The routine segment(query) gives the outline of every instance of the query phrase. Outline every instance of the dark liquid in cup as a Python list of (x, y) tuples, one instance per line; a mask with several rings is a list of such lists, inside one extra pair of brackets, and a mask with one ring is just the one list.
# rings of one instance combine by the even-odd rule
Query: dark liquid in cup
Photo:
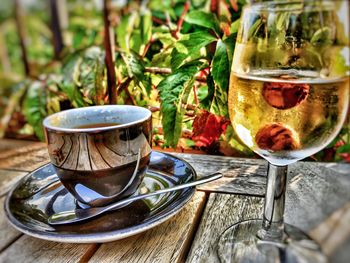
[[(135, 178), (131, 181), (137, 162), (135, 161), (119, 167), (93, 171), (84, 171), (63, 169), (56, 167), (57, 173), (63, 184), (69, 191), (77, 194), (83, 198), (78, 200), (83, 203), (88, 203), (95, 199), (103, 199), (108, 202), (109, 197), (123, 190), (123, 191), (117, 199), (121, 199), (134, 193), (141, 182), (145, 173), (150, 160), (150, 154), (140, 159), (139, 167), (136, 174)], [(95, 205), (99, 205), (97, 202)], [(110, 201), (115, 201), (115, 199)]]
[(112, 126), (116, 126), (122, 124), (120, 123), (90, 123), (92, 124), (88, 124), (76, 126), (73, 128), (79, 129), (96, 128), (107, 127)]

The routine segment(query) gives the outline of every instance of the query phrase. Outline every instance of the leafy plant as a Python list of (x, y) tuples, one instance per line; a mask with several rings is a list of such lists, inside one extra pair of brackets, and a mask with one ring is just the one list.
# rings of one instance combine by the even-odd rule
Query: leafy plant
[[(151, 0), (147, 1), (114, 1), (110, 14), (115, 35), (114, 66), (118, 94), (116, 104), (130, 104), (149, 107), (153, 111), (154, 146), (182, 149), (197, 149), (210, 153), (214, 153), (244, 156), (252, 155), (251, 151), (241, 144), (229, 121), (227, 99), (230, 72), (242, 7), (246, 4), (244, 0), (191, 0), (178, 0), (170, 1)], [(8, 111), (7, 115), (21, 112), (32, 129), (22, 125), (17, 128), (19, 132), (34, 132), (38, 138), (43, 139), (41, 124), (43, 118), (48, 114), (68, 108), (95, 105), (102, 105), (108, 103), (107, 80), (103, 42), (103, 22), (101, 6), (96, 5), (95, 1), (83, 1), (68, 1), (69, 26), (64, 30), (65, 47), (58, 62), (45, 64), (45, 74), (38, 74), (44, 70), (35, 71), (37, 74), (26, 80), (22, 93), (17, 95), (17, 101), (22, 107)], [(343, 144), (339, 146), (333, 156), (339, 160), (348, 150), (349, 142), (344, 131), (336, 141), (342, 140)], [(276, 21), (274, 34), (277, 39), (282, 38), (284, 25), (281, 18)], [(326, 28), (311, 37), (315, 43), (327, 38), (328, 32)], [(42, 55), (46, 58), (52, 56), (50, 43), (43, 42), (46, 51)], [(258, 34), (260, 25), (258, 20), (252, 34)], [(30, 54), (40, 55), (40, 46)], [(20, 54), (17, 47), (13, 46), (14, 54)], [(341, 69), (341, 65), (335, 64), (334, 67)], [(9, 105), (8, 100), (3, 103)], [(42, 60), (44, 64), (48, 61)]]

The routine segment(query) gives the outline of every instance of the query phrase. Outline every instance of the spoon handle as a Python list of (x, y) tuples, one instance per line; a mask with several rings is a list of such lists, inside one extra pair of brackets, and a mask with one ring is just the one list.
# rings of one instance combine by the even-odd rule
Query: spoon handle
[(163, 189), (155, 191), (150, 193), (144, 194), (139, 195), (128, 198), (119, 202), (114, 203), (105, 207), (104, 206), (103, 212), (115, 209), (127, 203), (135, 201), (153, 196), (166, 193), (175, 191), (205, 183), (215, 180), (216, 180), (222, 177), (222, 173), (218, 172), (214, 173), (194, 181), (188, 183), (182, 184), (176, 186)]

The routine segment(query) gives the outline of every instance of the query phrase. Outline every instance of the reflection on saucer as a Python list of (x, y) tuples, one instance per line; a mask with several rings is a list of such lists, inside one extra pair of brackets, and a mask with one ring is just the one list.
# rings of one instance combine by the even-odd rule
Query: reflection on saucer
[[(191, 188), (171, 193), (164, 194), (133, 202), (122, 208), (105, 214), (89, 221), (73, 224), (53, 227), (47, 223), (47, 218), (54, 213), (80, 208), (81, 206), (69, 192), (60, 183), (51, 164), (47, 164), (30, 174), (20, 181), (13, 191), (9, 195), (5, 207), (10, 221), (17, 229), (27, 234), (44, 239), (65, 242), (105, 242), (120, 239), (146, 230), (166, 220), (178, 212), (192, 196), (195, 190)], [(151, 192), (194, 180), (196, 176), (192, 167), (184, 161), (168, 154), (156, 152), (152, 152), (150, 165), (146, 175), (135, 195), (146, 192)]]

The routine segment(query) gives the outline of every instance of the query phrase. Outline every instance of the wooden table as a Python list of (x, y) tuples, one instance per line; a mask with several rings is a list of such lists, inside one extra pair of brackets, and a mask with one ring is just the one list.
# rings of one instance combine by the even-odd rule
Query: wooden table
[[(45, 241), (22, 234), (11, 227), (5, 217), (3, 209), (0, 209), (0, 262), (156, 262), (218, 262), (216, 245), (219, 235), (229, 226), (244, 219), (261, 218), (265, 183), (266, 162), (259, 160), (185, 154), (176, 154), (192, 163), (200, 176), (222, 169), (228, 169), (221, 180), (200, 187), (193, 198), (180, 213), (164, 223), (148, 231), (125, 239), (105, 244), (69, 244)], [(349, 262), (350, 258), (350, 164), (300, 162), (290, 167), (287, 194), (285, 221), (302, 229), (319, 243), (332, 262)], [(48, 162), (48, 157), (45, 145), (41, 143), (10, 140), (0, 140), (0, 206), (3, 206), (6, 193), (16, 181), (36, 168)]]

